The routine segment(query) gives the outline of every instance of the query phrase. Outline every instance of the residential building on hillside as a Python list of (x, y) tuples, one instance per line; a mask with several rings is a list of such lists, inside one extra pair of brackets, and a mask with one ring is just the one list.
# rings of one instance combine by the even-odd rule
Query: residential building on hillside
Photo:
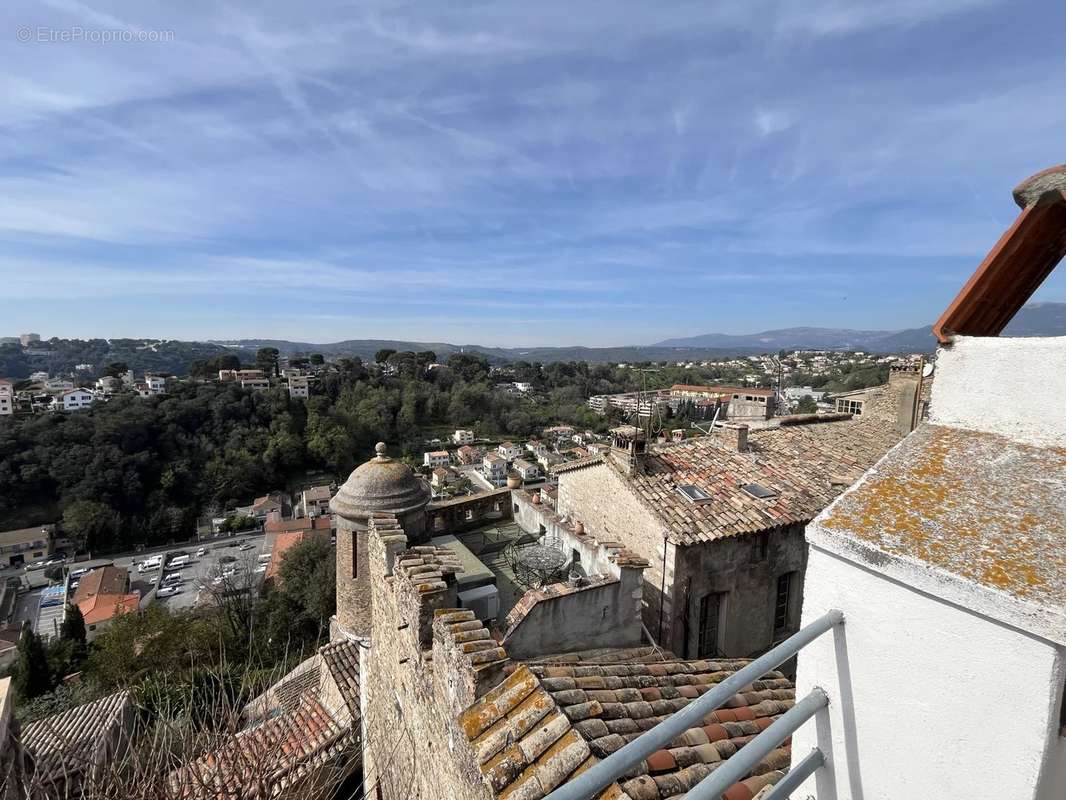
[(457, 458), (460, 464), (465, 465), (475, 464), (481, 459), (482, 455), (481, 451), (476, 447), (469, 445), (463, 445), (457, 449)]
[(157, 396), (166, 394), (166, 380), (163, 376), (158, 376), (146, 373), (145, 378), (145, 383), (151, 396)]
[(68, 378), (55, 377), (46, 379), (44, 383), (44, 390), (48, 393), (57, 395), (67, 391), (72, 391), (75, 387), (74, 382)]
[(0, 379), (0, 416), (9, 416), (14, 414), (14, 405), (15, 401), (13, 384), (9, 381), (5, 379)]
[(311, 534), (322, 535), (328, 539), (333, 528), (333, 520), (331, 514), (327, 513), (320, 516), (312, 516), (287, 519), (282, 519), (279, 514), (272, 514), (263, 525), (264, 537), (264, 550), (273, 552), (274, 546), (281, 536), (291, 534)]
[(333, 495), (333, 489), (329, 484), (311, 487), (301, 492), (298, 504), (298, 512), (301, 516), (308, 517), (319, 516), (328, 514), (329, 503)]
[(85, 621), (87, 639), (91, 641), (103, 631), (118, 616), (125, 613), (134, 613), (138, 610), (140, 599), (140, 592), (130, 591), (128, 570), (110, 565), (93, 569), (81, 579), (74, 594), (72, 602), (79, 607)]
[(95, 401), (95, 397), (90, 391), (83, 389), (74, 389), (69, 391), (64, 392), (53, 399), (52, 404), (53, 409), (65, 412), (70, 412), (77, 411), (89, 408)]
[(509, 462), (521, 456), (523, 451), (522, 447), (510, 441), (506, 441), (498, 446), (497, 451), (500, 457)]
[(501, 486), (506, 482), (507, 464), (504, 458), (495, 452), (490, 452), (484, 455), (482, 463), (482, 471), (485, 479), (496, 486)]
[(442, 467), (450, 464), (450, 456), (447, 450), (424, 452), (424, 458), (423, 465), (431, 467)]
[(46, 525), (0, 532), (0, 566), (18, 567), (26, 563), (49, 557), (52, 552), (55, 534), (55, 524)]
[(262, 377), (252, 377), (250, 378), (241, 378), (239, 381), (242, 388), (249, 389), (257, 391), (261, 390), (270, 389), (270, 384), (269, 379)]
[(458, 429), (454, 431), (452, 438), (454, 444), (465, 445), (473, 443), (475, 435), (473, 430), (465, 429)]
[(523, 458), (519, 458), (514, 461), (512, 466), (515, 471), (524, 481), (538, 480), (541, 476), (540, 466)]
[(41, 336), (36, 333), (24, 333), (19, 336), (20, 343), (24, 348), (41, 341)]
[(731, 423), (707, 436), (647, 448), (643, 431), (633, 427), (616, 428), (608, 457), (593, 456), (554, 467), (559, 483), (557, 513), (579, 523), (596, 538), (615, 540), (647, 560), (643, 610), (645, 624), (658, 643), (685, 657), (746, 656), (763, 651), (797, 629), (807, 560), (802, 528), (901, 438), (889, 425), (843, 420), (803, 425), (787, 424), (750, 431), (744, 424)]
[(306, 376), (301, 376), (296, 375), (288, 377), (288, 389), (290, 398), (297, 399), (307, 399), (310, 395), (310, 386), (311, 378)]

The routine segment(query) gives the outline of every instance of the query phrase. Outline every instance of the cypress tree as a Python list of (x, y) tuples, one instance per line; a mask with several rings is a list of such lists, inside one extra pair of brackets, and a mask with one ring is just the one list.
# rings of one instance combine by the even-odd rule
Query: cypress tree
[(27, 623), (23, 628), (17, 648), (18, 654), (16, 669), (16, 686), (23, 699), (32, 699), (53, 689), (51, 671), (42, 641)]

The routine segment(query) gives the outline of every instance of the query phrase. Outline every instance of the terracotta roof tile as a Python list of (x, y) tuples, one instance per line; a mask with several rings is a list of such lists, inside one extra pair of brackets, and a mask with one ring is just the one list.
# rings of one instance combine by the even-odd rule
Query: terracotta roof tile
[[(863, 471), (878, 461), (901, 438), (893, 429), (872, 422), (848, 420), (815, 425), (776, 427), (752, 431), (748, 436), (749, 450), (740, 453), (717, 434), (660, 446), (646, 456), (644, 472), (626, 478), (645, 504), (664, 521), (670, 541), (682, 545), (751, 533), (790, 524), (809, 522), (847, 487), (831, 482), (828, 476)], [(692, 503), (678, 492), (678, 485), (697, 485), (709, 498)], [(755, 483), (775, 493), (771, 498), (759, 499), (742, 488)]]

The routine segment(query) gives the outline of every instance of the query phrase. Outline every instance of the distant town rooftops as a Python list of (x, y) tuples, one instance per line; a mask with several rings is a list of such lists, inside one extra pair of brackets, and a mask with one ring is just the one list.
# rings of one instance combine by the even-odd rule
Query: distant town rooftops
[(774, 394), (773, 389), (743, 387), (674, 384), (669, 391), (673, 392), (679, 392), (700, 393), (724, 395), (733, 395), (737, 394), (768, 397)]

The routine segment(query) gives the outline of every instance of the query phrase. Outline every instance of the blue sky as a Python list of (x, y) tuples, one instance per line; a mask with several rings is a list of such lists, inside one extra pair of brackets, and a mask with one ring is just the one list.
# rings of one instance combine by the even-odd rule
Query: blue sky
[[(792, 325), (898, 329), (932, 322), (1017, 213), (1009, 189), (1033, 171), (1066, 160), (1066, 4), (1056, 0), (722, 0), (718, 2), (376, 2), (89, 2), (46, 0), (3, 4), (0, 57), (0, 336), (33, 329), (47, 336), (271, 337), (313, 341), (396, 338), (494, 345), (643, 343), (712, 331), (741, 333)], [(1058, 270), (1037, 298), (1066, 302), (1066, 270)], [(107, 30), (169, 41), (85, 41)], [(70, 31), (82, 41), (46, 41)]]

